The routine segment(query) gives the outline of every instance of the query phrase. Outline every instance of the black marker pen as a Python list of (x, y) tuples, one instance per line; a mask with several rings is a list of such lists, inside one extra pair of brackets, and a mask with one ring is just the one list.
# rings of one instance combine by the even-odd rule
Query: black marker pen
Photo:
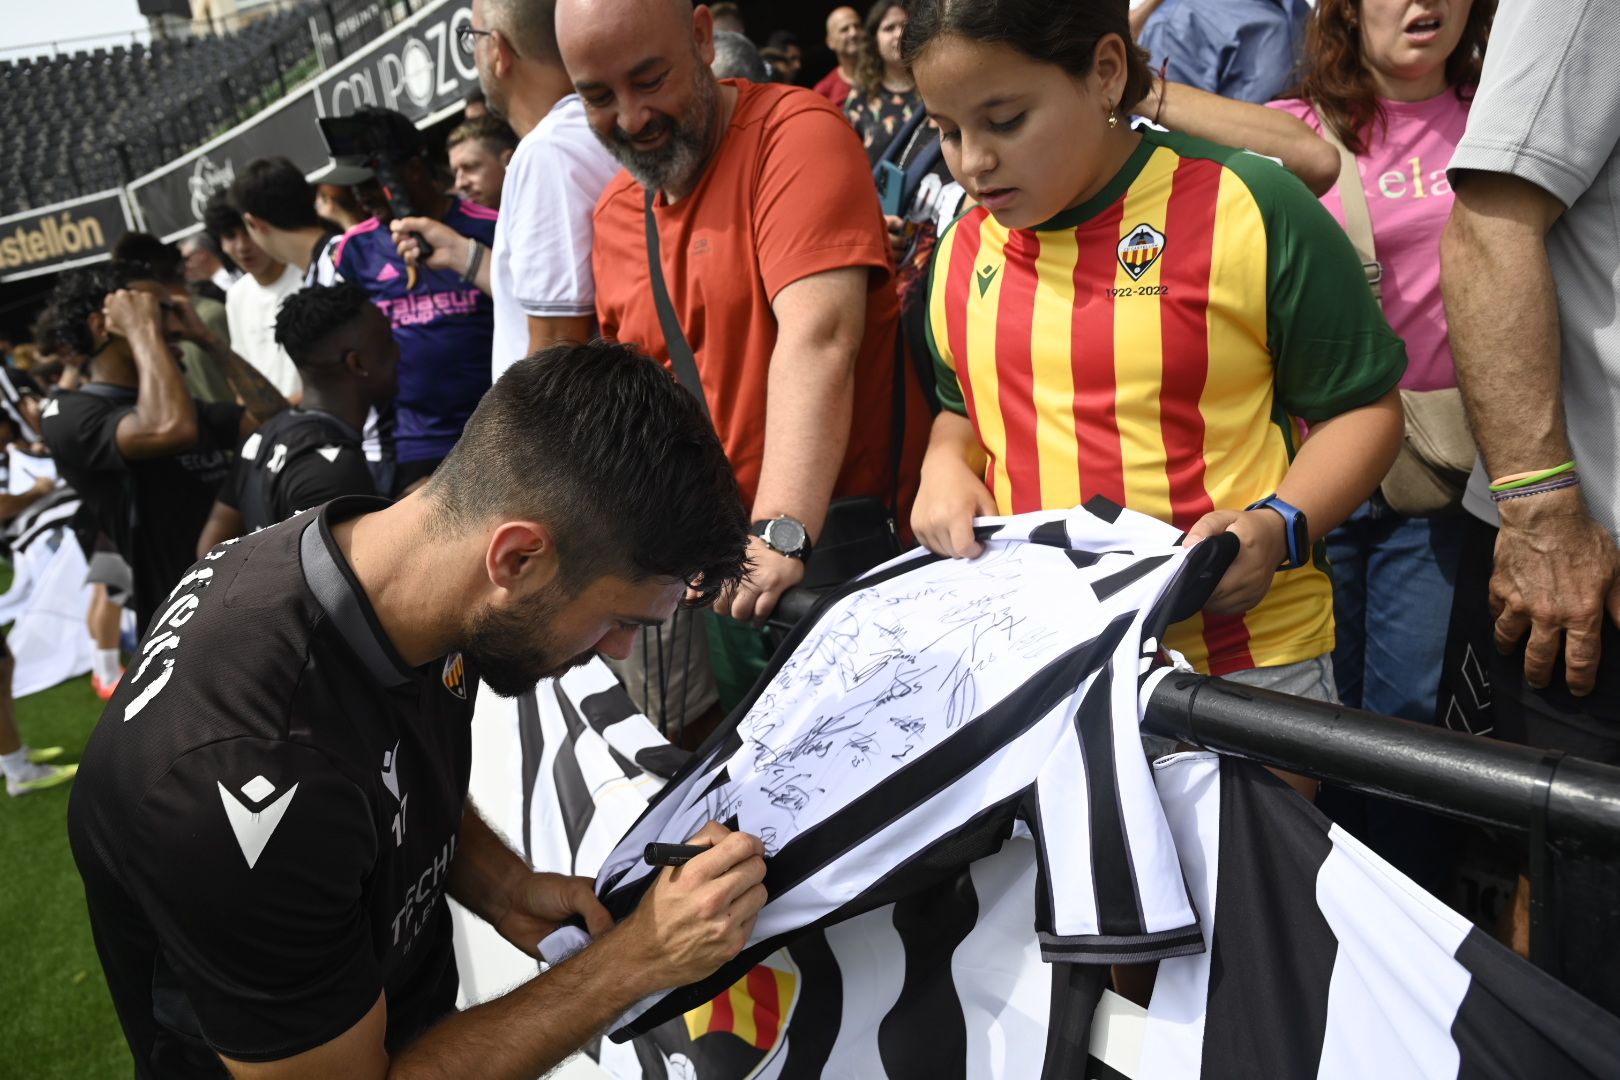
[(692, 859), (709, 850), (709, 845), (679, 844), (661, 843), (653, 842), (646, 845), (644, 857), (648, 864), (659, 867), (665, 866), (676, 867), (684, 865)]

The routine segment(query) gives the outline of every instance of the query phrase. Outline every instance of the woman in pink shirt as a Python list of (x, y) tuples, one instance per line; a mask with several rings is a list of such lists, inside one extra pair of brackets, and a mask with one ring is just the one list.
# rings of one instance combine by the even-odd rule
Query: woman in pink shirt
[[(1295, 97), (1271, 103), (1319, 132), (1328, 126), (1355, 156), (1371, 217), (1386, 317), (1407, 345), (1409, 364), (1401, 388), (1424, 391), (1457, 385), (1440, 290), (1439, 241), (1454, 200), (1445, 170), (1463, 134), (1496, 0), (1318, 0), (1307, 34), (1302, 83)], [(1334, 573), (1337, 641), (1333, 664), (1344, 704), (1424, 722), (1433, 722), (1462, 529), (1458, 517), (1408, 518), (1396, 513), (1376, 494), (1327, 540)], [(1443, 869), (1433, 832), (1389, 806), (1368, 802), (1362, 822), (1345, 822), (1356, 834), (1432, 889)], [(1337, 185), (1321, 198), (1343, 225), (1343, 205)]]

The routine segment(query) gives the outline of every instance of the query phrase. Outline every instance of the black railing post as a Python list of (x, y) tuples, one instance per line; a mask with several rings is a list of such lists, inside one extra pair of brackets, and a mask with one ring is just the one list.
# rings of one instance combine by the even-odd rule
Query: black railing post
[(221, 90), (232, 122), (240, 118), (236, 95), (233, 90), (231, 78), (227, 75), (221, 78)]
[(134, 180), (135, 174), (132, 165), (127, 142), (121, 141), (114, 146), (120, 163), (123, 183), (127, 185)]
[(336, 54), (336, 59), (341, 61), (344, 56), (344, 52), (339, 31), (339, 25), (330, 2), (326, 2), (322, 5), (327, 16), (331, 32), (333, 47)]
[(272, 41), (270, 45), (270, 51), (272, 62), (275, 68), (280, 97), (285, 97), (287, 93), (284, 68), (281, 63), (279, 50), (276, 43)]

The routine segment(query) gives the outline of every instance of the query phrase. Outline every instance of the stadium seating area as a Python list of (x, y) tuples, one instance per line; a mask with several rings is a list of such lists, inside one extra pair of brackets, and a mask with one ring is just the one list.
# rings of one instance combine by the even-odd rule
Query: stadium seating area
[(235, 33), (210, 34), (47, 57), (0, 61), (0, 168), (0, 214), (17, 212), (123, 184), (204, 142), (263, 103), (264, 94), (279, 92), (285, 78), (313, 54), (308, 5), (302, 2), (252, 20)]

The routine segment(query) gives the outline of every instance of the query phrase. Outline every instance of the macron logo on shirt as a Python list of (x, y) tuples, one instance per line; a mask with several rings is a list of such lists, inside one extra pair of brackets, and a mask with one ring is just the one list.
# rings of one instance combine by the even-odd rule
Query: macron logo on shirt
[(259, 774), (242, 786), (241, 791), (258, 809), (252, 809), (229, 791), (222, 783), (216, 782), (229, 823), (250, 869), (254, 867), (263, 850), (283, 818), (298, 787), (297, 782), (272, 802), (267, 802), (276, 792), (275, 785)]
[(401, 274), (392, 263), (386, 263), (383, 268), (376, 278), (377, 282), (387, 282), (398, 278)]

